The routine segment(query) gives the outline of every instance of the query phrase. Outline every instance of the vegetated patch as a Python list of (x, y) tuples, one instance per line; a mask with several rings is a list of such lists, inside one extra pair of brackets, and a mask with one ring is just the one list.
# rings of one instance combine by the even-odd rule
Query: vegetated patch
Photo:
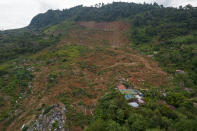
[[(1, 105), (5, 107), (0, 113), (0, 120), (10, 119), (8, 120), (11, 121), (15, 118), (13, 118), (15, 115), (11, 113), (14, 110), (18, 109), (21, 105), (24, 99), (24, 98), (28, 97), (29, 94), (31, 94), (32, 87), (31, 86), (31, 82), (33, 78), (32, 70), (31, 70), (30, 66), (26, 66), (22, 67), (22, 66), (20, 67), (15, 67), (15, 69), (12, 69), (12, 74), (9, 74), (8, 77), (2, 77), (1, 80), (2, 80), (0, 85), (2, 85), (4, 86), (0, 88), (2, 93), (7, 96), (5, 96), (5, 98), (9, 98), (10, 101), (5, 105)], [(6, 122), (9, 123), (11, 122)]]
[(54, 62), (57, 61), (72, 63), (79, 55), (84, 55), (89, 52), (89, 51), (88, 47), (84, 46), (76, 45), (72, 44), (74, 45), (64, 45), (60, 47), (58, 47), (49, 52), (50, 51), (46, 51), (42, 53), (38, 56), (38, 59), (45, 60), (53, 60)]
[(52, 35), (56, 35), (54, 36), (59, 35), (61, 36), (59, 37), (64, 37), (73, 26), (75, 22), (73, 21), (65, 21), (61, 22), (61, 23), (50, 27), (44, 30), (44, 33)]
[(70, 92), (64, 92), (66, 93), (62, 93), (57, 96), (57, 100), (58, 98), (64, 105), (69, 106), (69, 103), (70, 105), (72, 101), (71, 94)]
[(54, 108), (54, 106), (47, 106), (44, 111), (43, 114), (47, 114), (50, 110)]

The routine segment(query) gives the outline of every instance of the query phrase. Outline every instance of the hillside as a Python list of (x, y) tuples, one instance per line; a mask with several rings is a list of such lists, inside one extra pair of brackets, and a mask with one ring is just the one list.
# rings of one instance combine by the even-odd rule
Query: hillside
[[(116, 3), (94, 7), (85, 7), (79, 6), (69, 9), (61, 11), (57, 10), (56, 11), (50, 10), (44, 14), (40, 14), (33, 18), (30, 25), (22, 29), (0, 32), (0, 124), (0, 129), (4, 131), (15, 131), (56, 130), (61, 131), (65, 130), (78, 131), (84, 130), (89, 131), (125, 131), (134, 130), (138, 131), (149, 130), (172, 130), (183, 131), (187, 130), (196, 131), (197, 119), (196, 78), (197, 74), (196, 69), (197, 56), (196, 51), (196, 15), (197, 9), (191, 6), (181, 7), (180, 9), (168, 8), (155, 4), (154, 5), (129, 3), (115, 2)], [(137, 107), (129, 105), (132, 103), (138, 104)], [(186, 14), (191, 14), (180, 20)], [(172, 20), (172, 16), (177, 17)]]

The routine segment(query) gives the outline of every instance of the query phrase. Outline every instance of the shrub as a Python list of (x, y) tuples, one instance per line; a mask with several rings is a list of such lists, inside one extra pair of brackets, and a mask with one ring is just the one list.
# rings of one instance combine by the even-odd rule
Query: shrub
[(182, 104), (184, 102), (185, 98), (183, 94), (182, 93), (170, 92), (167, 94), (166, 100), (167, 102), (168, 103), (176, 107), (179, 107), (181, 103)]
[(87, 131), (108, 131), (106, 128), (106, 124), (104, 120), (100, 119), (97, 120), (91, 124), (88, 128), (89, 129), (84, 130)]
[(49, 112), (51, 112), (49, 111), (55, 107), (53, 106), (47, 106), (44, 111), (43, 114), (47, 114)]

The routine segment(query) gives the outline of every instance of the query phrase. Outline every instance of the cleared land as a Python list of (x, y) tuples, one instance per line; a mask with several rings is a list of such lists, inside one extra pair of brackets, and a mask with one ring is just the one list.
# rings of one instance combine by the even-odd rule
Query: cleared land
[(14, 129), (19, 130), (24, 123), (29, 124), (40, 114), (39, 110), (43, 104), (48, 105), (60, 104), (60, 105), (64, 104), (62, 99), (68, 103), (70, 107), (74, 108), (70, 118), (68, 116), (67, 120), (71, 121), (71, 130), (76, 131), (82, 130), (81, 124), (77, 121), (76, 112), (79, 112), (86, 116), (91, 115), (98, 100), (106, 91), (110, 87), (112, 87), (119, 83), (119, 80), (123, 78), (129, 80), (129, 82), (133, 84), (135, 88), (140, 88), (147, 89), (151, 86), (165, 86), (169, 84), (168, 79), (165, 72), (160, 69), (155, 61), (145, 56), (142, 56), (137, 52), (129, 48), (129, 41), (127, 35), (129, 31), (130, 25), (125, 22), (82, 22), (78, 22), (63, 39), (63, 40), (56, 45), (48, 48), (34, 55), (28, 63), (35, 68), (32, 93), (29, 97), (25, 99), (23, 106), (23, 113), (13, 121), (7, 129), (11, 131)]

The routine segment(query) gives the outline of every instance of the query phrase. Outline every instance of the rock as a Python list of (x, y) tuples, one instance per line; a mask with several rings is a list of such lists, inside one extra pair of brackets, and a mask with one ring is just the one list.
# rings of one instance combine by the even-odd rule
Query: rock
[(64, 126), (66, 119), (65, 115), (66, 111), (66, 108), (63, 106), (58, 105), (60, 104), (56, 104), (52, 106), (52, 110), (51, 108), (50, 111), (45, 114), (44, 115), (44, 110), (42, 113), (34, 123), (35, 124), (31, 124), (33, 125), (29, 127), (27, 131), (41, 130), (42, 131), (53, 131), (51, 130), (58, 131), (66, 131), (66, 128), (65, 130)]

